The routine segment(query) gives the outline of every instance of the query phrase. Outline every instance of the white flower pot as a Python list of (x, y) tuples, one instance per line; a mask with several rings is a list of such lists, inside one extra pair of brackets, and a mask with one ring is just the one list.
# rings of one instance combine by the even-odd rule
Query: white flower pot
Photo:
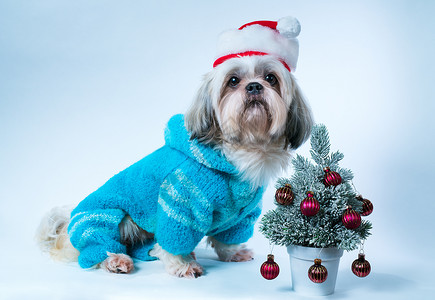
[[(343, 254), (343, 250), (335, 248), (324, 248), (324, 249), (291, 245), (286, 248), (290, 258), (292, 285), (294, 291), (300, 294), (310, 296), (318, 296), (329, 295), (334, 293), (340, 258)], [(316, 258), (320, 258), (322, 261), (322, 265), (326, 267), (328, 274), (326, 281), (322, 283), (315, 283), (310, 280), (308, 276), (308, 269), (313, 265)]]

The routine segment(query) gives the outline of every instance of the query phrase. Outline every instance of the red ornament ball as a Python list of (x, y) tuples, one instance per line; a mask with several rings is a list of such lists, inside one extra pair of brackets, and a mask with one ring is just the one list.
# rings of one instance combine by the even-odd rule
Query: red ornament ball
[(280, 188), (276, 190), (275, 196), (276, 202), (282, 205), (289, 205), (293, 202), (294, 198), (294, 194), (292, 190), (291, 189), (291, 185), (289, 184), (285, 184), (285, 186)]
[(358, 228), (361, 224), (361, 215), (357, 212), (351, 208), (351, 206), (350, 205), (344, 214), (343, 214), (342, 218), (342, 222), (344, 226), (348, 229), (354, 229)]
[(360, 196), (357, 196), (357, 199), (363, 202), (362, 207), (363, 209), (361, 214), (362, 216), (366, 216), (370, 215), (373, 211), (373, 205), (371, 201), (362, 197), (362, 195), (358, 195)]
[(276, 278), (279, 274), (279, 268), (278, 264), (274, 261), (274, 257), (272, 254), (268, 254), (267, 259), (267, 261), (262, 264), (260, 268), (260, 272), (263, 277), (268, 280), (271, 280)]
[(360, 253), (357, 259), (353, 261), (351, 269), (354, 274), (359, 277), (365, 277), (369, 275), (371, 270), (371, 268), (370, 263), (366, 260), (365, 259), (365, 255)]
[(314, 194), (310, 191), (307, 192), (307, 197), (302, 201), (300, 205), (300, 209), (303, 215), (308, 216), (312, 216), (316, 215), (319, 211), (320, 209), (320, 205), (317, 199), (314, 198)]
[(321, 259), (315, 259), (314, 261), (314, 265), (311, 266), (308, 271), (308, 276), (311, 281), (315, 283), (323, 283), (327, 278), (328, 274), (327, 270), (325, 266), (321, 265)]
[(323, 183), (324, 183), (326, 187), (331, 186), (336, 186), (342, 183), (342, 179), (338, 172), (331, 171), (329, 167), (325, 167), (324, 170), (325, 174), (324, 175)]

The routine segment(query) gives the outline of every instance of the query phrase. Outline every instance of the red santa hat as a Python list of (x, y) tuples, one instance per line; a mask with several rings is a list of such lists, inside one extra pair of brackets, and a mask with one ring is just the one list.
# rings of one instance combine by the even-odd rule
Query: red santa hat
[(296, 67), (299, 50), (299, 45), (297, 37), (299, 35), (301, 28), (299, 21), (295, 17), (288, 16), (275, 21), (257, 21), (248, 23), (242, 26), (238, 29), (227, 30), (220, 35), (218, 40), (217, 57), (212, 67), (216, 67), (227, 60), (238, 57), (258, 55), (272, 55), (278, 58), (289, 71), (294, 71)]

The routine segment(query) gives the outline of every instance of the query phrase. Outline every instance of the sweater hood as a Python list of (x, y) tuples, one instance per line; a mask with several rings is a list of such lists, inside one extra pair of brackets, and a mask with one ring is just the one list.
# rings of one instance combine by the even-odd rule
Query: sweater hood
[(234, 175), (238, 174), (237, 169), (231, 164), (228, 161), (222, 153), (212, 147), (200, 143), (195, 139), (191, 140), (190, 135), (185, 126), (184, 116), (180, 114), (171, 117), (165, 130), (165, 139), (166, 145), (181, 152), (200, 163), (209, 168)]

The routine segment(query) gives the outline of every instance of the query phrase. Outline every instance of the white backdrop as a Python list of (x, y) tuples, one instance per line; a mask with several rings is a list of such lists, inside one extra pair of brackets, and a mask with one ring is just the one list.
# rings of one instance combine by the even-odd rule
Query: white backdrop
[[(200, 260), (210, 271), (197, 281), (179, 280), (167, 276), (159, 262), (139, 263), (137, 273), (123, 277), (56, 264), (40, 254), (32, 239), (41, 216), (53, 206), (78, 202), (116, 173), (163, 145), (163, 128), (171, 115), (185, 111), (198, 87), (202, 75), (211, 69), (217, 35), (224, 29), (237, 27), (253, 20), (268, 19), (275, 20), (286, 15), (296, 16), (301, 23), (299, 64), (295, 74), (311, 105), (316, 121), (328, 125), (333, 150), (340, 150), (346, 155), (341, 165), (354, 171), (356, 188), (375, 204), (374, 212), (369, 218), (374, 224), (373, 235), (366, 243), (366, 254), (373, 267), (372, 275), (362, 280), (355, 278), (348, 269), (357, 252), (346, 253), (342, 260), (335, 298), (365, 299), (369, 297), (387, 299), (408, 299), (412, 296), (425, 296), (435, 292), (429, 266), (434, 247), (433, 221), (434, 201), (430, 190), (434, 184), (434, 95), (435, 42), (434, 1), (178, 1), (43, 1), (5, 0), (0, 3), (0, 231), (0, 248), (3, 270), (0, 274), (0, 299), (83, 299), (87, 298), (120, 299), (126, 294), (132, 299), (173, 298), (227, 298), (233, 295), (244, 299), (278, 297), (299, 297), (290, 291), (288, 259), (283, 248), (275, 247), (274, 252), (282, 269), (280, 277), (270, 283), (261, 278), (257, 270), (269, 251), (268, 241), (257, 231), (248, 245), (258, 254), (253, 262), (239, 265), (218, 263), (210, 250), (199, 249)], [(264, 211), (273, 208), (273, 183), (264, 196)], [(308, 156), (308, 143), (297, 151)]]

